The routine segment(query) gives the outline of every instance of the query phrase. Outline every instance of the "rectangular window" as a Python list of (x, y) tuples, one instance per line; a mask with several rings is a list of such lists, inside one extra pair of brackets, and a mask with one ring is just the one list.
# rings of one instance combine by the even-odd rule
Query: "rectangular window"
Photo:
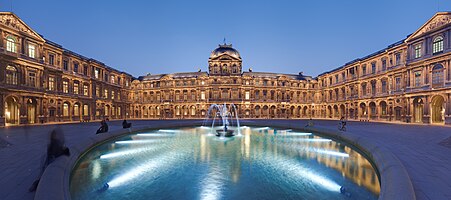
[(49, 77), (49, 82), (48, 80), (49, 83), (48, 88), (50, 91), (54, 91), (55, 89), (55, 78), (53, 77)]
[(74, 63), (73, 72), (78, 73), (78, 68), (79, 64), (78, 63)]
[(16, 47), (17, 49), (15, 39), (11, 36), (8, 36), (7, 39), (7, 51), (16, 53)]
[(382, 80), (381, 85), (382, 83), (382, 89), (381, 87), (382, 93), (386, 93), (387, 91), (387, 81), (386, 80)]
[(401, 89), (401, 77), (396, 77), (395, 80), (395, 89), (396, 91), (400, 91)]
[(415, 75), (415, 87), (417, 87), (421, 86), (421, 71), (418, 71), (414, 73)]
[(367, 87), (366, 84), (363, 84), (362, 87), (362, 94), (364, 97), (367, 93), (367, 89), (366, 91)]
[(115, 84), (115, 76), (113, 75), (111, 75), (111, 83), (114, 84)]
[(401, 63), (401, 53), (396, 53), (395, 57), (396, 61), (396, 65), (400, 65)]
[(205, 100), (205, 92), (203, 90), (201, 93), (201, 99), (204, 100)]
[(68, 93), (69, 89), (67, 88), (69, 88), (68, 83), (68, 81), (63, 81), (63, 93)]
[(107, 82), (108, 82), (108, 74), (106, 72), (104, 75), (104, 81)]
[(98, 86), (96, 86), (96, 97), (100, 97), (101, 93), (100, 92), (100, 87)]
[(113, 91), (111, 91), (111, 99), (114, 100), (115, 98), (115, 92)]
[(49, 65), (52, 65), (53, 67), (54, 63), (54, 57), (56, 57), (52, 54), (49, 54)]
[(99, 78), (100, 70), (101, 69), (97, 68), (94, 70), (94, 75), (97, 80)]
[(362, 68), (362, 74), (364, 77), (367, 73), (366, 67), (367, 69), (366, 65), (363, 65)]
[(335, 75), (335, 83), (338, 83), (339, 81), (339, 76), (337, 75)]
[(88, 66), (86, 65), (84, 65), (83, 69), (83, 73), (86, 77), (88, 74)]
[(247, 91), (245, 93), (245, 99), (248, 100), (250, 99), (250, 93), (251, 92)]
[(108, 90), (106, 88), (104, 91), (104, 98), (108, 98)]
[(421, 44), (417, 44), (417, 46), (416, 44), (414, 48), (415, 54), (415, 58), (420, 58), (422, 55), (422, 51), (421, 53), (422, 48)]
[(63, 60), (63, 69), (67, 71), (68, 69), (68, 61), (67, 60)]
[(31, 44), (28, 44), (28, 56), (32, 58), (35, 58), (36, 54), (35, 56), (35, 46)]
[(372, 73), (373, 74), (377, 73), (376, 72), (376, 62), (372, 62), (374, 63), (371, 63)]
[(79, 83), (78, 82), (74, 82), (73, 89), (73, 93), (75, 94), (79, 94)]
[(30, 72), (29, 75), (28, 79), (29, 81), (29, 86), (34, 87), (36, 86), (36, 74), (34, 72)]
[(88, 96), (89, 94), (89, 90), (88, 85), (83, 85), (83, 94), (84, 96)]
[(387, 65), (386, 59), (383, 59), (382, 62), (382, 71), (385, 71), (387, 67), (386, 63)]
[(89, 114), (89, 107), (86, 103), (84, 106), (83, 104), (83, 114), (84, 116), (88, 116)]

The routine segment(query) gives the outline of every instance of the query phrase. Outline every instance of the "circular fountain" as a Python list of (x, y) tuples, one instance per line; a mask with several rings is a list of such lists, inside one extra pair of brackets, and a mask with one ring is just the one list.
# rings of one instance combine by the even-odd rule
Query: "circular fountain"
[(223, 127), (220, 129), (214, 130), (216, 131), (215, 135), (219, 137), (231, 137), (235, 136), (234, 134), (235, 130), (229, 129), (228, 127), (233, 121), (233, 114), (234, 114), (236, 122), (238, 135), (241, 135), (240, 130), (240, 125), (238, 115), (236, 111), (236, 107), (233, 103), (228, 105), (225, 103), (221, 105), (214, 104), (210, 106), (206, 115), (204, 122), (205, 125), (209, 119), (213, 118), (211, 125), (213, 131), (217, 116), (218, 117), (220, 118), (221, 125)]
[[(379, 179), (376, 171), (368, 160), (355, 149), (343, 143), (319, 136), (312, 133), (289, 129), (280, 129), (269, 127), (258, 127), (246, 126), (240, 127), (241, 136), (226, 140), (227, 133), (221, 132), (221, 139), (210, 133), (216, 132), (217, 127), (212, 128), (204, 126), (196, 127), (189, 127), (152, 130), (129, 134), (103, 143), (85, 152), (73, 168), (70, 180), (70, 195), (72, 200), (83, 199), (247, 199), (338, 199), (344, 200), (353, 199), (377, 199), (380, 191)], [(223, 128), (230, 131), (229, 126), (226, 122)]]

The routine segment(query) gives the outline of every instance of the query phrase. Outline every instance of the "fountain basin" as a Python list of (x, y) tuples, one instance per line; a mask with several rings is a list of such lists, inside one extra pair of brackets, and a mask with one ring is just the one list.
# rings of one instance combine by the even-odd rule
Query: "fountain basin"
[(233, 132), (234, 134), (234, 130), (227, 130), (220, 129), (216, 130), (216, 136), (220, 137), (221, 136), (228, 137), (232, 137), (234, 136)]
[[(163, 199), (167, 198), (182, 199), (275, 199), (279, 198), (292, 199), (314, 199), (318, 197), (329, 199), (348, 199), (341, 191), (343, 186), (356, 199), (377, 199), (380, 188), (377, 174), (366, 159), (356, 151), (344, 144), (323, 138), (313, 134), (267, 128), (247, 127), (242, 130), (242, 137), (237, 137), (232, 140), (219, 140), (210, 133), (212, 129), (187, 127), (180, 129), (167, 129), (163, 132), (158, 130), (137, 134), (126, 135), (102, 144), (91, 149), (80, 158), (75, 166), (70, 179), (71, 199)], [(356, 182), (361, 174), (365, 174), (366, 181)], [(120, 141), (141, 141), (132, 143), (124, 143)], [(350, 172), (349, 167), (355, 169)]]

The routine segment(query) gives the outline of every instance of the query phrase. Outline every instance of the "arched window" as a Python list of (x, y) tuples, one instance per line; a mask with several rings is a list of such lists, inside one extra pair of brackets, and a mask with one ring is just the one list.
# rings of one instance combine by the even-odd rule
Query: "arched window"
[(16, 39), (12, 36), (7, 36), (6, 40), (7, 44), (7, 51), (16, 53), (17, 52), (17, 48)]
[(7, 84), (16, 85), (18, 84), (18, 80), (17, 76), (18, 77), (17, 73), (18, 73), (16, 68), (12, 66), (7, 66), (6, 69), (6, 82)]
[(437, 36), (433, 41), (433, 54), (439, 53), (443, 52), (443, 37), (439, 36)]
[(63, 115), (64, 117), (68, 117), (69, 115), (69, 104), (68, 103), (64, 103), (63, 106)]
[(74, 104), (74, 116), (79, 116), (80, 112), (79, 105), (78, 104)]
[(437, 64), (433, 67), (432, 72), (432, 84), (435, 85), (443, 85), (444, 79), (444, 68), (441, 64)]

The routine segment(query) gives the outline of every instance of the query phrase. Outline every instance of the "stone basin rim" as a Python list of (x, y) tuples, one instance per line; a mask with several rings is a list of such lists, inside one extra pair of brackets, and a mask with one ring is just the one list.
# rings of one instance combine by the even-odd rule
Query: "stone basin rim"
[[(268, 124), (267, 121), (256, 121), (244, 121), (241, 125), (252, 126), (268, 126), (278, 128), (288, 128), (302, 130), (307, 132), (311, 132), (343, 142), (356, 148), (366, 156), (375, 166), (378, 174), (381, 187), (379, 199), (406, 199), (415, 200), (416, 198), (411, 180), (404, 166), (398, 158), (390, 151), (383, 147), (371, 142), (369, 138), (347, 135), (335, 130), (316, 127), (306, 127), (302, 124), (296, 124), (292, 123), (288, 124), (278, 121)], [(199, 125), (202, 125), (203, 120), (197, 121), (182, 121), (165, 123), (164, 121), (160, 124), (151, 126), (142, 126), (129, 129), (121, 129), (102, 134), (91, 136), (84, 141), (74, 146), (70, 146), (71, 154), (70, 158), (63, 156), (59, 158), (47, 167), (42, 176), (34, 197), (35, 200), (39, 200), (64, 199), (71, 200), (70, 189), (70, 179), (72, 171), (79, 159), (87, 152), (91, 149), (99, 145), (119, 137), (135, 132), (146, 130), (169, 128), (175, 128)]]

